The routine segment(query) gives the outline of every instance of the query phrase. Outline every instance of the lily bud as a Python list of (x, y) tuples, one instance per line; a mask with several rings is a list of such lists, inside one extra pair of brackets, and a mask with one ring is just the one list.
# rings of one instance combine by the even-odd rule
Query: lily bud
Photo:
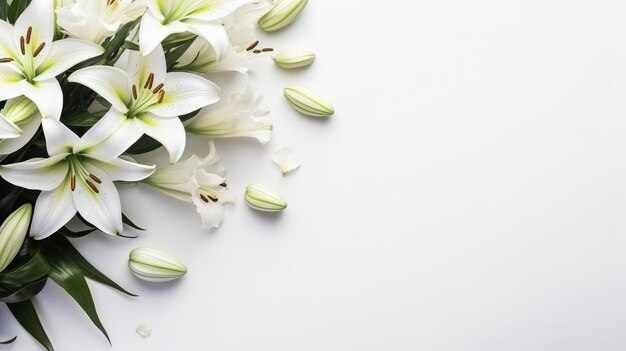
[(299, 112), (308, 116), (323, 117), (327, 117), (335, 113), (335, 109), (330, 103), (308, 90), (300, 87), (286, 87), (284, 91), (285, 96), (292, 107)]
[(26, 236), (30, 222), (32, 213), (32, 204), (24, 204), (9, 216), (5, 220), (0, 227), (0, 272), (4, 270), (12, 261), (20, 250)]
[(7, 119), (16, 124), (18, 124), (34, 116), (38, 111), (37, 106), (29, 99), (23, 96), (17, 98), (9, 100), (6, 104), (3, 112)]
[(289, 69), (297, 68), (307, 66), (313, 63), (316, 56), (314, 52), (303, 50), (290, 50), (286, 51), (282, 51), (275, 56), (273, 58), (275, 62), (279, 67)]
[(154, 249), (148, 248), (137, 248), (132, 250), (129, 256), (129, 266), (132, 273), (140, 279), (152, 282), (164, 282), (179, 278), (187, 273), (187, 268), (169, 255)]
[(245, 197), (248, 205), (252, 208), (260, 211), (271, 212), (276, 212), (281, 211), (287, 207), (287, 204), (283, 198), (271, 189), (265, 186), (256, 184), (252, 184), (246, 188)]
[(275, 31), (284, 27), (294, 21), (307, 4), (308, 0), (282, 0), (276, 1), (272, 9), (259, 19), (258, 23), (261, 28), (266, 31)]

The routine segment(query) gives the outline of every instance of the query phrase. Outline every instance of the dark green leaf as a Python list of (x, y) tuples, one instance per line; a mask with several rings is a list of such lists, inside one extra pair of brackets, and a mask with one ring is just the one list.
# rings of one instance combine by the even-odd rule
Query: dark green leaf
[(25, 301), (30, 299), (36, 295), (44, 288), (47, 281), (47, 276), (38, 280), (21, 286), (16, 288), (4, 288), (0, 287), (0, 301), (7, 303), (17, 303)]
[(57, 250), (52, 246), (42, 245), (42, 249), (46, 255), (52, 269), (49, 273), (49, 277), (69, 294), (79, 305), (89, 317), (94, 324), (105, 336), (109, 342), (111, 341), (98, 316), (92, 296), (84, 275), (80, 269), (72, 260), (68, 259), (66, 253)]
[(62, 253), (67, 259), (72, 261), (82, 272), (87, 278), (111, 287), (121, 292), (131, 296), (138, 296), (131, 293), (124, 289), (112, 280), (98, 270), (86, 260), (67, 238), (58, 235), (54, 235), (49, 238), (41, 242), (51, 250), (54, 250), (60, 254)]
[(17, 336), (16, 336), (11, 339), (6, 341), (0, 341), (0, 345), (7, 345), (13, 343), (17, 338)]
[(191, 45), (195, 39), (196, 38), (193, 38), (183, 42), (178, 46), (174, 49), (171, 50), (166, 53), (166, 59), (168, 70), (169, 71), (173, 67), (174, 67), (177, 62), (177, 61), (187, 50)]
[(135, 51), (139, 51), (140, 48), (139, 45), (138, 45), (134, 43), (129, 41), (125, 41), (123, 45), (122, 44), (122, 48), (127, 49), (128, 49)]
[(54, 349), (41, 323), (31, 300), (27, 300), (22, 302), (6, 304), (16, 319), (28, 333), (49, 351), (53, 351)]
[(8, 285), (19, 285), (31, 282), (39, 279), (47, 275), (50, 270), (50, 268), (42, 253), (38, 250), (28, 262), (12, 270), (6, 270), (0, 273), (0, 283)]
[(60, 235), (61, 234), (66, 237), (71, 238), (78, 238), (83, 237), (92, 233), (97, 229), (89, 229), (76, 232), (73, 231), (65, 227), (63, 227), (57, 231)]
[(73, 127), (91, 127), (101, 119), (104, 113), (77, 112), (78, 113), (71, 114), (63, 117), (62, 121), (65, 125)]
[(7, 19), (8, 11), (8, 1), (6, 0), (0, 0), (0, 19), (4, 21), (8, 20)]
[(143, 135), (140, 139), (131, 146), (127, 151), (130, 154), (141, 154), (155, 150), (162, 146), (160, 143), (146, 135)]
[(128, 225), (133, 228), (138, 230), (145, 231), (145, 229), (140, 227), (131, 221), (127, 216), (122, 213), (122, 217), (123, 223)]
[[(14, 24), (17, 19), (30, 3), (30, 0), (13, 0), (12, 5), (8, 8), (8, 12), (7, 17), (9, 22), (13, 24)], [(5, 2), (7, 1), (5, 0), (1, 0)]]
[(116, 62), (121, 52), (124, 48), (123, 47), (130, 32), (140, 21), (141, 17), (122, 26), (117, 32), (115, 36), (106, 40), (102, 45), (105, 50), (104, 53), (97, 57), (83, 62), (72, 69), (73, 70), (94, 65), (106, 61), (103, 63), (110, 65)]

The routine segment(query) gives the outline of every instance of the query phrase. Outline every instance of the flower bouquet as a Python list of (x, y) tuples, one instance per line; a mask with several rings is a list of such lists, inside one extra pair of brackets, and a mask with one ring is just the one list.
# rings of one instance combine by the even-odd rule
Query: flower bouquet
[[(246, 76), (248, 70), (247, 59), (270, 57), (280, 68), (293, 69), (310, 65), (316, 57), (311, 51), (299, 50), (278, 52), (261, 45), (255, 34), (255, 30), (275, 31), (290, 24), (308, 4), (306, 0), (163, 0), (3, 0), (0, 4), (0, 259), (0, 299), (26, 331), (48, 350), (53, 349), (32, 302), (50, 280), (57, 284), (78, 303), (98, 329), (108, 338), (105, 328), (100, 321), (86, 279), (107, 285), (125, 294), (134, 296), (90, 264), (72, 244), (72, 239), (99, 232), (114, 236), (132, 238), (124, 227), (142, 230), (123, 214), (117, 187), (121, 183), (137, 182), (196, 206), (204, 228), (220, 227), (224, 216), (224, 205), (235, 202), (214, 144), (210, 142), (207, 156), (182, 159), (188, 133), (208, 137), (249, 137), (264, 143), (271, 139), (272, 123), (260, 97), (249, 86), (226, 95), (211, 79), (224, 71)], [(138, 248), (130, 252), (128, 266), (138, 278), (157, 282), (175, 279), (187, 273), (187, 268), (165, 253), (149, 248)], [(295, 110), (308, 116), (327, 117), (335, 113), (332, 105), (307, 89), (287, 86), (284, 97)], [(245, 191), (245, 198), (250, 207), (263, 211), (281, 211), (288, 205), (276, 191), (259, 184), (250, 184)], [(132, 156), (162, 148), (168, 155), (169, 165), (162, 167), (137, 162)], [(300, 161), (289, 148), (283, 148), (273, 155), (283, 174), (299, 167)]]

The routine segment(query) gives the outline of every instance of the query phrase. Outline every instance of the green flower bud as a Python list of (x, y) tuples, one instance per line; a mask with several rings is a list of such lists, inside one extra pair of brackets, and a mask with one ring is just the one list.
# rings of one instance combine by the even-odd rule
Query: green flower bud
[(30, 118), (38, 112), (37, 106), (29, 99), (23, 96), (8, 100), (4, 108), (3, 113), (7, 119), (16, 124), (18, 124)]
[(261, 211), (270, 212), (276, 212), (281, 211), (287, 207), (287, 204), (283, 198), (271, 189), (265, 186), (256, 184), (252, 184), (246, 188), (245, 197), (248, 204), (251, 208)]
[(283, 28), (295, 20), (295, 19), (301, 12), (307, 4), (308, 0), (279, 0), (281, 1), (276, 1), (272, 9), (259, 19), (258, 23), (261, 28), (266, 31), (274, 31)]
[(313, 63), (315, 59), (315, 53), (310, 51), (302, 50), (289, 50), (287, 51), (283, 51), (279, 53), (275, 56), (273, 58), (275, 62), (279, 67), (289, 69), (297, 68), (307, 66)]
[(179, 278), (187, 273), (187, 268), (169, 255), (154, 249), (148, 248), (137, 248), (132, 250), (129, 256), (129, 266), (132, 273), (140, 279), (152, 282), (164, 282)]
[(327, 117), (335, 113), (334, 107), (328, 102), (306, 89), (298, 87), (286, 87), (284, 91), (285, 96), (292, 107), (299, 112), (306, 115), (318, 117)]
[(4, 270), (12, 261), (20, 250), (28, 231), (32, 213), (32, 204), (24, 204), (9, 216), (5, 220), (0, 227), (0, 272)]

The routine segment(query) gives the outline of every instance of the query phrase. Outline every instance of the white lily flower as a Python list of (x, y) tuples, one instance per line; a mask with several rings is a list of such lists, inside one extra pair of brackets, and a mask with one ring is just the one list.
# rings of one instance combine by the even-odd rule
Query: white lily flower
[(119, 158), (119, 153), (110, 153), (106, 155), (101, 152), (96, 155), (90, 152), (91, 148), (97, 146), (90, 143), (89, 138), (80, 138), (60, 122), (50, 118), (44, 118), (42, 122), (49, 158), (37, 158), (17, 163), (0, 166), (0, 176), (14, 185), (29, 189), (42, 191), (36, 202), (30, 234), (36, 239), (43, 239), (54, 233), (69, 221), (78, 212), (86, 220), (105, 233), (116, 236), (123, 231), (120, 200), (114, 181), (139, 181), (154, 173), (155, 166), (142, 165)]
[(301, 166), (302, 162), (295, 154), (291, 148), (287, 147), (283, 147), (275, 152), (272, 157), (274, 162), (278, 165), (283, 175), (294, 170), (295, 170)]
[(224, 217), (224, 205), (228, 203), (234, 203), (235, 197), (228, 192), (224, 168), (219, 159), (214, 144), (209, 142), (209, 155), (202, 159), (195, 155), (184, 161), (157, 170), (154, 174), (143, 181), (145, 183), (156, 188), (161, 191), (180, 200), (193, 203), (201, 217), (203, 229), (207, 229), (220, 226)]
[(19, 96), (25, 95), (35, 103), (43, 116), (59, 119), (62, 111), (63, 94), (59, 83), (55, 77), (80, 62), (99, 55), (105, 51), (102, 47), (76, 39), (65, 39), (52, 42), (55, 29), (53, 6), (55, 2), (48, 0), (33, 0), (17, 20), (14, 26), (4, 21), (0, 21), (0, 100), (5, 100)]
[(234, 71), (244, 74), (248, 71), (246, 61), (231, 46), (226, 52), (220, 60), (217, 53), (210, 43), (201, 37), (197, 37), (186, 51), (177, 61), (174, 67), (178, 70), (191, 71), (201, 73), (214, 73)]
[(249, 88), (244, 94), (232, 94), (229, 100), (225, 105), (218, 108), (207, 107), (202, 109), (196, 116), (185, 123), (185, 128), (188, 133), (214, 137), (248, 137), (256, 139), (263, 144), (267, 142), (271, 139), (273, 126), (271, 121), (269, 109), (262, 104), (262, 95), (251, 92)]
[(144, 0), (76, 0), (75, 3), (67, 5), (56, 10), (57, 16), (57, 22), (64, 32), (73, 37), (97, 44), (103, 43), (105, 39), (116, 34), (119, 28), (125, 24), (134, 20), (145, 13), (147, 7)]
[(149, 56), (143, 56), (135, 51), (126, 51), (114, 67), (106, 66), (92, 66), (74, 72), (67, 80), (78, 83), (90, 88), (112, 104), (112, 109), (84, 136), (91, 139), (100, 138), (105, 141), (91, 151), (96, 154), (109, 153), (108, 149), (114, 149), (117, 154), (124, 152), (145, 133), (162, 144), (170, 154), (170, 163), (178, 162), (184, 150), (186, 139), (184, 126), (178, 117), (219, 101), (219, 88), (206, 79), (194, 74), (179, 72), (166, 72), (166, 60), (160, 44)]
[(259, 1), (257, 0), (147, 0), (148, 10), (142, 19), (140, 30), (141, 53), (145, 55), (149, 54), (169, 35), (177, 33), (190, 32), (206, 39), (214, 48), (220, 61), (228, 49), (228, 37), (221, 20), (242, 6)]
[(4, 108), (0, 114), (0, 155), (8, 155), (20, 149), (30, 141), (38, 129), (41, 123), (41, 116), (35, 104), (27, 98), (22, 96), (17, 98), (11, 99), (7, 101)]

